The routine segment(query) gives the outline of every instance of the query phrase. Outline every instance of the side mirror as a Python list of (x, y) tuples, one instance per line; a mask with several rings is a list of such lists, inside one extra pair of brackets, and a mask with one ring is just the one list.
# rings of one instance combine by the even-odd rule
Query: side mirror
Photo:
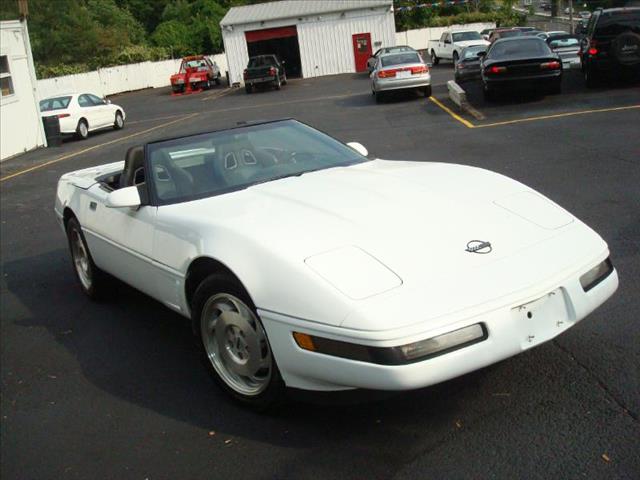
[(135, 208), (140, 207), (141, 201), (137, 186), (133, 186), (129, 187), (125, 187), (111, 192), (107, 197), (106, 206), (110, 208), (121, 208), (126, 207)]
[(486, 56), (486, 51), (481, 51), (477, 53), (477, 55), (480, 59), (481, 58)]
[(355, 151), (363, 156), (368, 156), (368, 151), (363, 145), (358, 142), (348, 142), (347, 145)]
[(107, 105), (112, 103), (111, 102), (109, 99), (105, 98), (103, 98), (103, 99), (106, 105), (107, 103)]

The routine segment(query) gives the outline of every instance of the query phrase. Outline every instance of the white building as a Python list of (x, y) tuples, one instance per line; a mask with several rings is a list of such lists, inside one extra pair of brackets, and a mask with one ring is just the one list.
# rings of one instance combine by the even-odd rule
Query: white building
[(38, 105), (36, 78), (26, 23), (16, 20), (0, 22), (0, 85), (1, 89), (0, 104), (0, 161), (23, 152), (45, 145), (46, 143)]
[(382, 46), (394, 46), (396, 37), (392, 0), (286, 0), (231, 8), (220, 22), (231, 83), (242, 83), (242, 74), (250, 56), (273, 53), (278, 55), (284, 61), (288, 77), (311, 77), (343, 73), (366, 71), (366, 62), (372, 53)]

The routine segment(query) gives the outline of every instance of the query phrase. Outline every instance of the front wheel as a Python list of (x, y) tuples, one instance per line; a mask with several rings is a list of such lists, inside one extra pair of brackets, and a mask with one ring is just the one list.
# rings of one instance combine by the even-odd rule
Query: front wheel
[(459, 56), (458, 52), (456, 51), (454, 51), (453, 54), (452, 59), (454, 66), (458, 62)]
[(422, 91), (425, 97), (430, 97), (432, 94), (432, 88), (429, 84), (429, 86), (424, 87), (423, 86)]
[(84, 293), (93, 300), (101, 299), (105, 290), (104, 284), (106, 280), (106, 274), (95, 265), (78, 221), (74, 216), (68, 220), (66, 228), (67, 235), (74, 271)]
[(124, 119), (122, 113), (118, 110), (115, 115), (114, 128), (114, 129), (118, 130), (123, 128), (124, 126)]
[(244, 405), (261, 410), (272, 407), (284, 398), (285, 386), (278, 369), (265, 331), (252, 302), (242, 285), (234, 279), (226, 275), (214, 274), (206, 278), (196, 290), (192, 304), (192, 322), (197, 345), (202, 354), (206, 368), (220, 387), (235, 399)]

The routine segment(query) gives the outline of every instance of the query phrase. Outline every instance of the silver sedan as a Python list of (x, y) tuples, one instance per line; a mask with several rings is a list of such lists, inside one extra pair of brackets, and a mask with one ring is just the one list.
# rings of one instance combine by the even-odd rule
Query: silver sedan
[(375, 96), (378, 102), (382, 101), (388, 92), (396, 90), (418, 90), (423, 92), (426, 97), (431, 96), (431, 79), (428, 66), (417, 52), (397, 52), (380, 55), (371, 74), (372, 84), (372, 92)]

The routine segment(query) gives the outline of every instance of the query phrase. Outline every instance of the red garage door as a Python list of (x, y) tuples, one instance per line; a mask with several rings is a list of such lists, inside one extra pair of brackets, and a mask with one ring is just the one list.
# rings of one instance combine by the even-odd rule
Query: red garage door
[(246, 40), (248, 43), (273, 39), (282, 38), (293, 37), (297, 36), (297, 31), (295, 26), (288, 26), (290, 27), (285, 27), (266, 29), (253, 31), (249, 31), (245, 32)]

